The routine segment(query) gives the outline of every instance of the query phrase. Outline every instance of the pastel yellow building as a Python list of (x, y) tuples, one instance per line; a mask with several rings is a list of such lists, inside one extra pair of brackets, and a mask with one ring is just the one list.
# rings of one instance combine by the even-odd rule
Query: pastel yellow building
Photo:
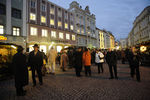
[(111, 33), (110, 36), (110, 48), (113, 49), (115, 48), (115, 40), (113, 35)]
[(104, 35), (103, 31), (99, 31), (99, 37), (100, 41), (99, 39), (100, 43), (100, 49), (104, 49)]

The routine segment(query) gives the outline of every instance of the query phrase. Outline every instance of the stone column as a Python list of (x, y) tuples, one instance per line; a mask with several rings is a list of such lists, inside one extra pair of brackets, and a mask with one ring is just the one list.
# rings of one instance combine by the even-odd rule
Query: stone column
[(6, 0), (6, 6), (7, 4), (6, 9), (6, 33), (7, 35), (11, 35), (12, 34), (11, 29), (11, 0)]

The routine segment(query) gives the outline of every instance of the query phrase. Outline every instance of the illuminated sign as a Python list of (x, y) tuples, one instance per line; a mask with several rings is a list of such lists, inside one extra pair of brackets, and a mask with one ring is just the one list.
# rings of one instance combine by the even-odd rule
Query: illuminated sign
[(147, 47), (145, 46), (141, 46), (140, 49), (141, 52), (143, 52), (147, 50)]
[(7, 37), (1, 36), (0, 35), (0, 40), (2, 40), (6, 41), (7, 39)]

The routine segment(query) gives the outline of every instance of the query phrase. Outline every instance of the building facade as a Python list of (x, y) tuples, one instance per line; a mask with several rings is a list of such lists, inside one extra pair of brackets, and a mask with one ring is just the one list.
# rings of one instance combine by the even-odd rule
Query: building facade
[(115, 39), (111, 32), (107, 31), (103, 29), (104, 30), (97, 28), (96, 27), (96, 31), (98, 35), (99, 39), (98, 38), (98, 43), (99, 47), (97, 48), (104, 49), (115, 49)]
[(98, 48), (103, 49), (105, 49), (105, 44), (104, 46), (105, 43), (104, 38), (104, 34), (105, 34), (103, 30), (96, 28), (96, 32), (97, 32), (99, 38), (97, 44), (98, 42)]
[(80, 4), (75, 1), (73, 1), (70, 5), (69, 12), (70, 10), (73, 14), (74, 12), (74, 21), (75, 19), (74, 27), (74, 31), (77, 35), (77, 44), (78, 46), (93, 47), (97, 47), (97, 41), (98, 37), (97, 39), (96, 28), (96, 23), (95, 21), (96, 19), (94, 14), (91, 14), (88, 6), (85, 6), (87, 7), (83, 10), (81, 6), (78, 5)]
[[(110, 32), (108, 32), (110, 36), (110, 49), (115, 49), (115, 39), (112, 33)], [(107, 41), (107, 40), (106, 39), (106, 41)]]
[(121, 49), (126, 49), (127, 47), (127, 38), (123, 38), (121, 39), (120, 40), (120, 45)]
[(11, 43), (13, 43), (17, 45), (22, 45), (25, 49), (26, 47), (26, 35), (27, 37), (26, 30), (26, 0), (0, 0), (0, 35), (1, 39), (0, 37), (0, 42)]
[(137, 16), (133, 24), (133, 27), (131, 31), (128, 35), (128, 45), (131, 46), (139, 45), (140, 44), (147, 41), (150, 41), (150, 6), (146, 7), (139, 15), (140, 16)]
[(40, 47), (41, 50), (42, 48), (44, 52), (47, 52), (52, 46), (56, 47), (56, 48), (59, 53), (61, 49), (69, 46), (73, 46), (76, 45), (76, 34), (73, 32), (74, 28), (74, 14), (63, 8), (47, 0), (28, 0), (27, 9), (28, 7), (27, 20), (27, 29), (28, 27), (27, 36), (28, 36), (27, 43), (28, 48), (29, 46), (29, 50), (30, 52), (33, 48), (31, 47), (36, 43), (38, 43)]

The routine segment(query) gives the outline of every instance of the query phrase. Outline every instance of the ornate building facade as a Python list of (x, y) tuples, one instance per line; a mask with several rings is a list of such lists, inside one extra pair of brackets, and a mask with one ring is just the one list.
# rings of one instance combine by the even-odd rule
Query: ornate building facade
[(93, 47), (97, 47), (97, 40), (98, 38), (97, 39), (96, 28), (96, 23), (95, 21), (96, 19), (94, 14), (91, 14), (88, 6), (85, 6), (87, 7), (83, 10), (81, 6), (78, 5), (80, 4), (75, 1), (73, 1), (70, 5), (69, 11), (73, 13), (74, 13), (74, 21), (75, 19), (74, 28), (74, 32), (77, 33), (77, 44), (78, 46)]

